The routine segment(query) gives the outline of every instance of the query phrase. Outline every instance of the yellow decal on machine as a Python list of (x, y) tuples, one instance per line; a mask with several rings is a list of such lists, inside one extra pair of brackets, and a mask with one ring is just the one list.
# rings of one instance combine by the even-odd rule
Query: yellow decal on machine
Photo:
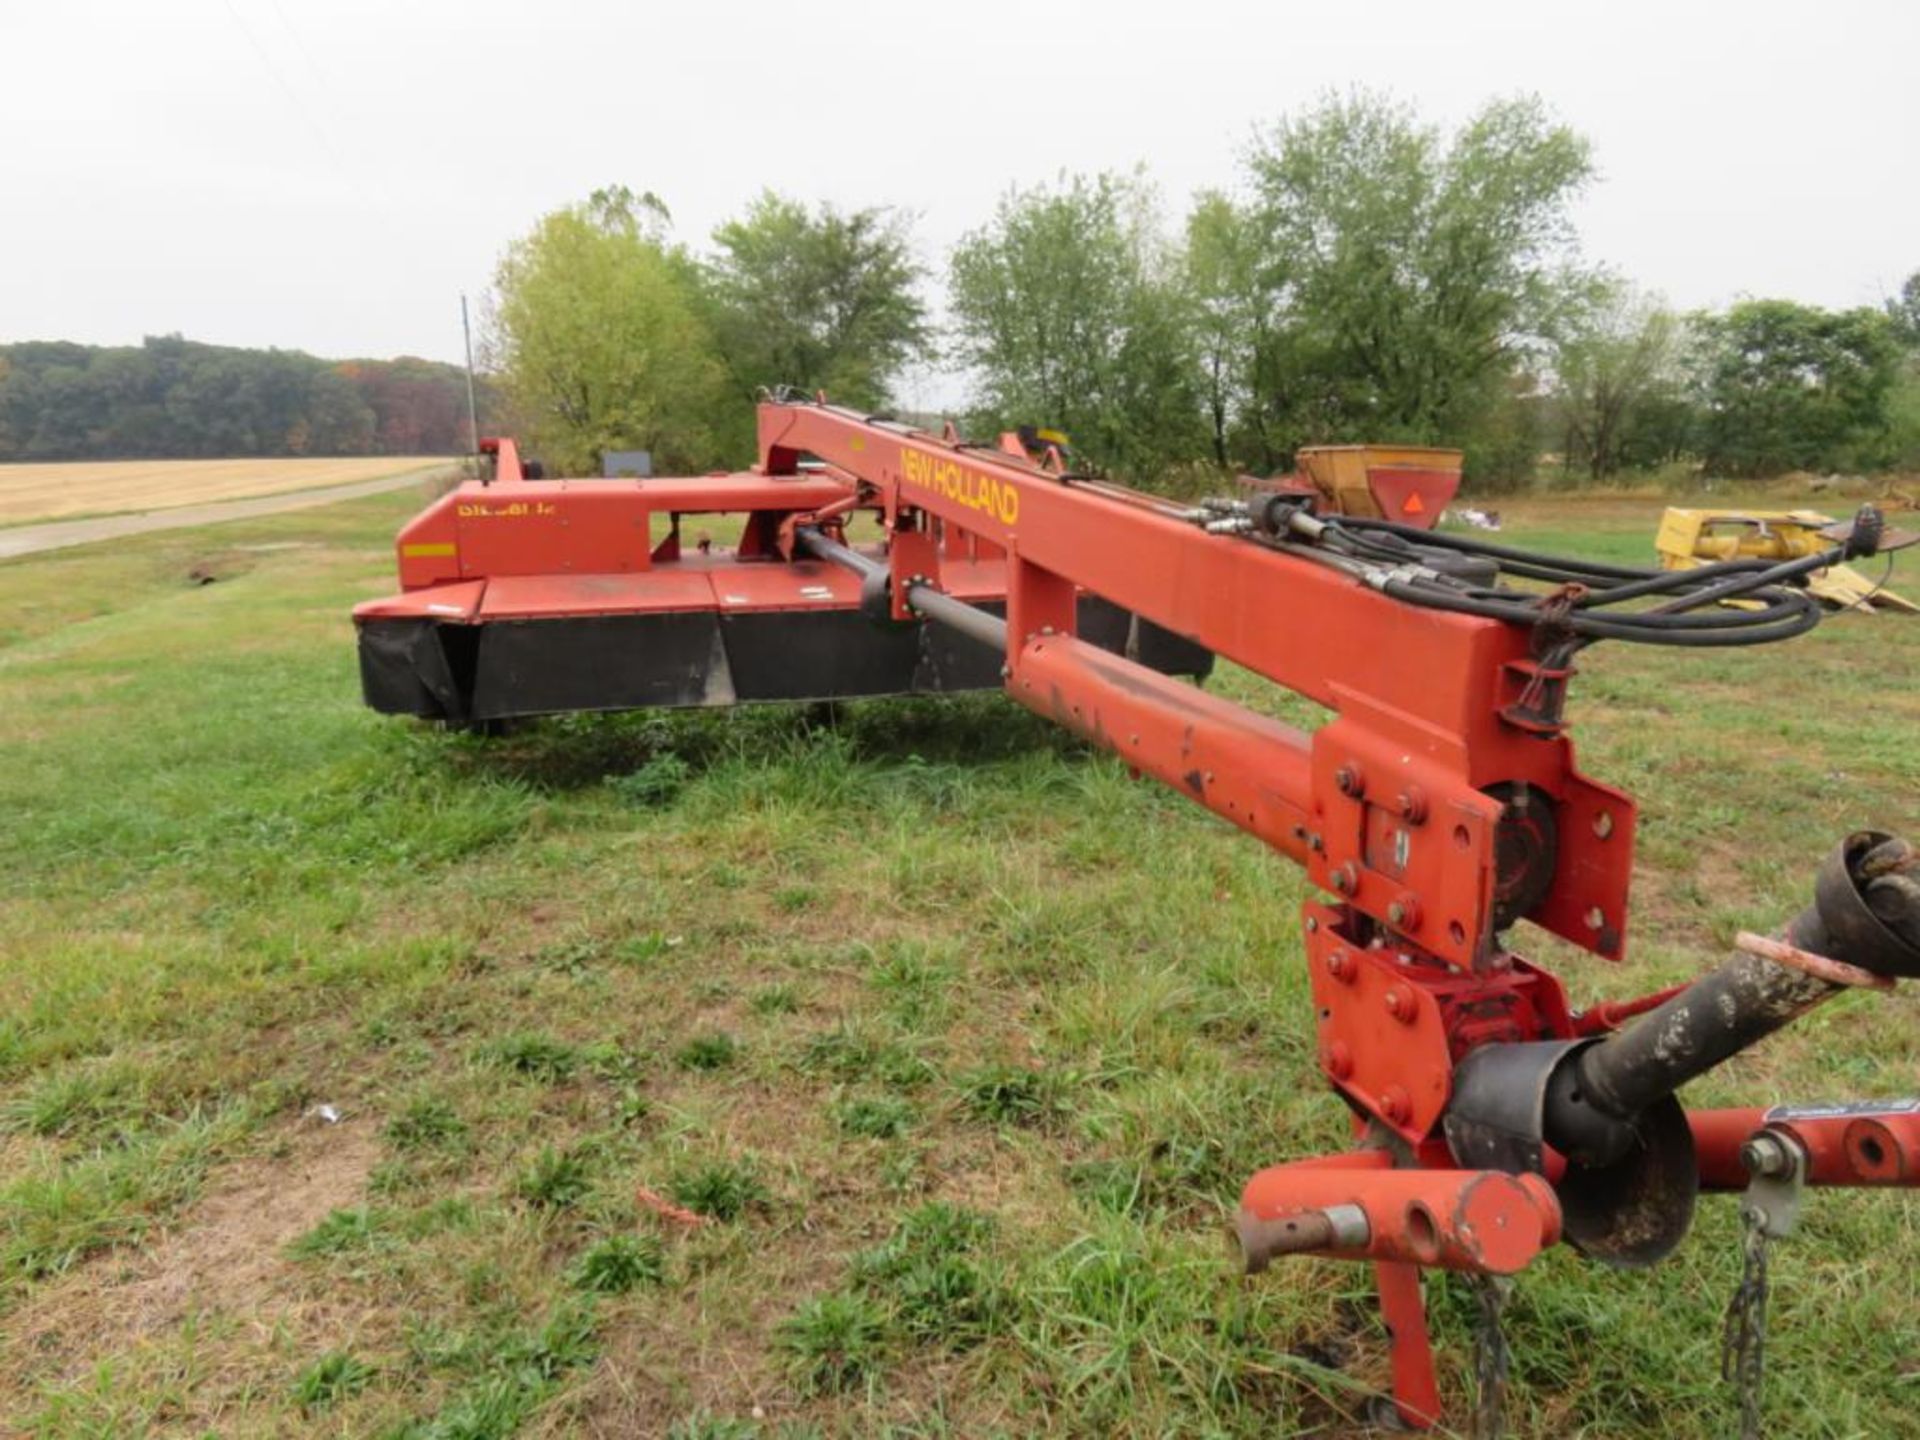
[(456, 507), (459, 518), (522, 518), (538, 516), (549, 516), (557, 513), (557, 507), (551, 503), (543, 501), (516, 501), (503, 504), (475, 503), (461, 503)]
[(456, 545), (450, 542), (403, 543), (401, 550), (402, 558), (428, 558), (451, 557), (456, 554)]
[(908, 483), (930, 491), (1010, 525), (1018, 523), (1020, 492), (1014, 484), (966, 466), (956, 460), (903, 447), (901, 453), (903, 476)]

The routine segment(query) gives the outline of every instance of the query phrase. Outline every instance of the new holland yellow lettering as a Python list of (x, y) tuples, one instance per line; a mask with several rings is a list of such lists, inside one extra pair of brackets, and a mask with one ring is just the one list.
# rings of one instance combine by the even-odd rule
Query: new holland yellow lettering
[(1019, 492), (1016, 486), (997, 477), (973, 470), (950, 458), (930, 456), (922, 452), (903, 447), (900, 453), (902, 476), (909, 484), (934, 492), (963, 506), (1010, 525), (1017, 523), (1019, 511)]

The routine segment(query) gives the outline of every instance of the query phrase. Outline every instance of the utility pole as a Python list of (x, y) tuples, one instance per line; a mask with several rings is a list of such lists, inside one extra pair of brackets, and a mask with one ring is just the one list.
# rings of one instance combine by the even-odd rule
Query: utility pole
[(466, 380), (470, 427), (470, 453), (477, 458), (479, 454), (479, 432), (478, 428), (473, 355), (467, 297), (463, 291), (460, 298), (466, 359)]

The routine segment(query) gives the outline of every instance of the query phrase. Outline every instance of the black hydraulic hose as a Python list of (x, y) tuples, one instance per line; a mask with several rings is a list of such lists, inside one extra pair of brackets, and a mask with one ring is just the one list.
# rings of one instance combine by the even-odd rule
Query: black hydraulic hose
[[(1687, 609), (1743, 594), (1752, 589), (1774, 584), (1840, 563), (1844, 555), (1842, 547), (1834, 547), (1816, 554), (1781, 563), (1753, 577), (1748, 585), (1740, 585), (1731, 579), (1683, 596)], [(1681, 602), (1674, 602), (1657, 613), (1673, 613)]]
[[(1761, 608), (1733, 617), (1723, 613), (1697, 614), (1679, 608), (1624, 612), (1610, 617), (1621, 623), (1628, 623), (1651, 630), (1712, 629), (1757, 627), (1778, 620), (1796, 617), (1813, 606), (1807, 597), (1799, 593), (1771, 588), (1743, 595)], [(1585, 613), (1607, 614), (1601, 607)]]
[[(1788, 618), (1776, 619), (1768, 614), (1721, 617), (1634, 615), (1607, 617), (1591, 611), (1570, 610), (1563, 623), (1573, 634), (1592, 639), (1617, 639), (1678, 646), (1712, 646), (1759, 644), (1794, 637), (1811, 629), (1820, 619), (1819, 605), (1808, 597), (1793, 597), (1798, 602), (1787, 605)], [(1391, 580), (1382, 589), (1391, 596), (1418, 605), (1531, 626), (1548, 618), (1535, 602), (1519, 600), (1484, 600), (1438, 586)]]
[[(1802, 574), (1838, 561), (1838, 549), (1780, 564), (1755, 557), (1730, 560), (1679, 571), (1619, 567), (1567, 557), (1547, 556), (1450, 536), (1413, 532), (1429, 536), (1439, 547), (1498, 560), (1504, 572), (1552, 582), (1573, 581), (1589, 585), (1593, 592), (1574, 602), (1581, 607), (1599, 606), (1676, 590), (1689, 592), (1687, 608)], [(1380, 558), (1418, 560), (1416, 547), (1386, 547), (1361, 541), (1361, 547)], [(1744, 576), (1745, 582), (1706, 593), (1710, 582)], [(1341, 521), (1340, 528), (1347, 529), (1353, 522)]]
[[(1407, 603), (1526, 625), (1551, 621), (1582, 641), (1606, 639), (1698, 647), (1770, 643), (1805, 633), (1820, 621), (1819, 604), (1804, 592), (1781, 585), (1838, 558), (1838, 550), (1781, 564), (1746, 557), (1680, 572), (1633, 568), (1545, 555), (1466, 537), (1419, 530), (1387, 521), (1343, 517), (1326, 519), (1322, 541), (1371, 563), (1419, 564), (1422, 546), (1494, 560), (1503, 573), (1580, 588), (1556, 615), (1547, 610), (1546, 598), (1498, 588), (1466, 587), (1424, 578), (1389, 579), (1382, 591)], [(1758, 608), (1734, 614), (1693, 614), (1721, 600), (1737, 597), (1754, 600)], [(1650, 609), (1613, 611), (1623, 601), (1657, 597), (1667, 602)]]
[(1686, 590), (1727, 576), (1741, 574), (1756, 574), (1767, 568), (1769, 562), (1753, 559), (1743, 559), (1718, 562), (1685, 570), (1661, 571), (1639, 581), (1608, 587), (1578, 602), (1582, 606), (1610, 604), (1676, 590)]
[[(1685, 571), (1645, 569), (1630, 570), (1568, 557), (1543, 555), (1469, 542), (1465, 545), (1444, 544), (1438, 547), (1495, 560), (1502, 572), (1553, 583), (1581, 583), (1593, 592), (1575, 603), (1582, 606), (1603, 605), (1645, 594), (1698, 586), (1725, 575), (1763, 572), (1771, 562), (1746, 558)], [(1340, 522), (1340, 537), (1379, 559), (1419, 563), (1417, 547), (1403, 544), (1397, 534), (1387, 537), (1396, 542), (1390, 547), (1346, 530), (1349, 522)], [(1441, 536), (1443, 542), (1455, 537)]]
[[(1723, 614), (1697, 615), (1677, 610), (1654, 610), (1626, 612), (1614, 617), (1588, 606), (1584, 613), (1600, 619), (1657, 630), (1742, 628), (1798, 618), (1807, 607), (1805, 597), (1797, 592), (1767, 589), (1748, 597), (1759, 608), (1747, 611), (1737, 618)], [(1424, 588), (1424, 593), (1450, 597), (1461, 595), (1501, 609), (1503, 616), (1513, 616), (1519, 609), (1535, 619), (1541, 618), (1534, 598), (1498, 588), (1445, 586), (1417, 579), (1399, 583)], [(1576, 601), (1575, 611), (1582, 609)]]
[(1471, 537), (1436, 531), (1428, 531), (1390, 521), (1344, 516), (1333, 522), (1343, 529), (1385, 532), (1419, 544), (1429, 544), (1500, 559), (1539, 564), (1560, 564), (1569, 569), (1626, 580), (1635, 580), (1664, 572), (1645, 567), (1623, 567), (1602, 562), (1547, 556)]
[[(1567, 557), (1535, 555), (1502, 547), (1487, 547), (1493, 554), (1472, 547), (1436, 546), (1494, 561), (1501, 573), (1557, 584), (1578, 583), (1591, 592), (1574, 602), (1581, 608), (1607, 604), (1643, 593), (1657, 593), (1694, 586), (1719, 575), (1763, 570), (1768, 561), (1725, 562), (1705, 577), (1697, 572), (1636, 571), (1631, 581), (1621, 580), (1617, 567), (1590, 567), (1587, 562)], [(1327, 531), (1335, 544), (1351, 553), (1386, 563), (1424, 563), (1417, 547), (1404, 542), (1397, 533), (1375, 537), (1349, 529), (1344, 521)]]
[[(1603, 605), (1669, 590), (1687, 590), (1686, 608), (1711, 603), (1836, 564), (1844, 559), (1844, 547), (1833, 547), (1815, 554), (1777, 563), (1751, 556), (1677, 571), (1660, 570), (1649, 567), (1623, 567), (1568, 557), (1550, 556), (1462, 536), (1420, 530), (1393, 522), (1343, 517), (1335, 524), (1342, 531), (1379, 531), (1408, 543), (1407, 555), (1411, 558), (1414, 544), (1430, 545), (1508, 562), (1502, 569), (1544, 580), (1564, 580), (1591, 577), (1616, 578), (1626, 583), (1604, 587), (1577, 603), (1586, 606)], [(1750, 583), (1739, 585), (1706, 583), (1744, 576)]]

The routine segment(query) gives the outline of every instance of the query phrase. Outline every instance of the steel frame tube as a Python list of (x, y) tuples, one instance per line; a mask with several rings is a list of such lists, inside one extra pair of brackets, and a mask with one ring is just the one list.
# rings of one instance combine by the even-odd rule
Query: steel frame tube
[[(907, 605), (920, 615), (1003, 653), (1007, 644), (1007, 625), (1003, 619), (924, 584), (908, 584), (904, 595)], [(886, 565), (832, 540), (810, 526), (795, 529), (795, 543), (812, 556), (852, 571), (865, 579), (887, 571)]]
[(1007, 641), (1007, 624), (1003, 619), (924, 584), (907, 586), (906, 599), (909, 606), (930, 621), (943, 625), (1003, 654)]
[(1135, 770), (1150, 774), (1302, 864), (1309, 863), (1313, 838), (1307, 823), (1313, 796), (1312, 744), (1307, 734), (1067, 635), (1034, 637), (1020, 652), (1007, 688), (1012, 697), (1034, 712), (1115, 753)]
[(1362, 1166), (1311, 1162), (1279, 1165), (1258, 1172), (1245, 1186), (1236, 1223), (1248, 1271), (1261, 1270), (1279, 1254), (1305, 1252), (1479, 1273), (1515, 1274), (1561, 1237), (1561, 1207), (1549, 1184), (1539, 1175), (1510, 1175), (1500, 1171), (1392, 1169), (1385, 1152), (1358, 1152), (1381, 1155), (1382, 1164)]
[(813, 557), (851, 571), (863, 578), (886, 568), (885, 564), (830, 539), (820, 530), (811, 526), (798, 526), (793, 532), (796, 545)]
[(1805, 1183), (1825, 1187), (1920, 1187), (1920, 1102), (1910, 1101), (1821, 1107), (1751, 1107), (1687, 1112), (1703, 1190), (1742, 1191), (1752, 1178), (1742, 1153), (1747, 1144), (1761, 1134), (1776, 1134), (1797, 1145), (1806, 1158)]

